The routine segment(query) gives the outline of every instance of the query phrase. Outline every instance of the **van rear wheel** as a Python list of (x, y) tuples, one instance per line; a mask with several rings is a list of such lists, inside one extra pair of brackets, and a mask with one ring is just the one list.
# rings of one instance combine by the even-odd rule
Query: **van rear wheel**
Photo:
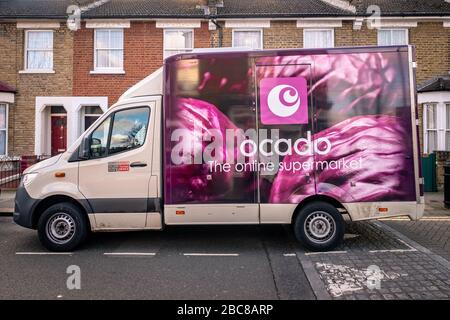
[(39, 219), (38, 226), (38, 234), (40, 241), (44, 247), (51, 251), (60, 251), (58, 252), (70, 251), (74, 249), (82, 243), (87, 238), (88, 232), (88, 225), (85, 216), (78, 207), (68, 202), (54, 204), (45, 210)]
[(315, 202), (307, 205), (298, 213), (294, 225), (294, 232), (297, 239), (300, 242), (308, 249), (312, 251), (328, 251), (334, 249), (342, 243), (344, 235), (344, 221), (340, 212), (335, 207), (328, 203), (324, 202)]

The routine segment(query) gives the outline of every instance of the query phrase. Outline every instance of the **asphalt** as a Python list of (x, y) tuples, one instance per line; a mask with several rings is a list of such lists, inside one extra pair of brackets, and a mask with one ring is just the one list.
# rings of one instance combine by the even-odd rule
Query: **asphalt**
[[(424, 218), (417, 222), (402, 217), (373, 222), (347, 223), (345, 242), (332, 252), (314, 253), (306, 252), (295, 240), (289, 226), (189, 226), (167, 227), (164, 231), (93, 234), (88, 242), (77, 251), (69, 254), (50, 254), (40, 245), (35, 231), (22, 228), (14, 224), (11, 216), (0, 216), (0, 299), (234, 299), (450, 299), (449, 212), (443, 205), (443, 193), (426, 194), (426, 208)], [(382, 271), (381, 285), (379, 289), (368, 288), (368, 268), (375, 265)], [(69, 290), (66, 283), (71, 277), (67, 270), (74, 267), (81, 270), (81, 290)], [(3, 203), (12, 203), (12, 197), (2, 192)]]
[[(302, 249), (293, 239), (289, 228), (281, 226), (234, 226), (168, 227), (164, 231), (148, 232), (104, 233), (94, 234), (84, 246), (70, 255), (50, 255), (41, 247), (35, 231), (22, 228), (13, 223), (11, 217), (0, 217), (0, 299), (198, 299), (316, 299), (299, 259), (291, 253)], [(79, 266), (81, 273), (81, 290), (69, 290), (66, 285), (68, 277), (67, 268), (72, 265)]]

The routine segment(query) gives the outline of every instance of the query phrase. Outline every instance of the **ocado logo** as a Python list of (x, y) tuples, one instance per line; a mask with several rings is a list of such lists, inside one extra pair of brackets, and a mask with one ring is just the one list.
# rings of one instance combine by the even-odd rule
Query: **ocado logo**
[(265, 78), (260, 80), (260, 100), (261, 120), (262, 124), (269, 125), (298, 124), (308, 124), (308, 97), (307, 80), (302, 77), (293, 77), (291, 78)]
[(293, 115), (299, 109), (301, 102), (297, 89), (289, 85), (278, 85), (272, 89), (268, 95), (267, 101), (270, 111), (274, 114), (279, 117), (289, 117)]

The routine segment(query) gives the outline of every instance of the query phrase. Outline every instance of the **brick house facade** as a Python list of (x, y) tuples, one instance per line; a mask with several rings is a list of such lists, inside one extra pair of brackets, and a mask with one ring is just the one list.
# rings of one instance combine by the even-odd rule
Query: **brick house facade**
[[(80, 29), (71, 32), (66, 25), (67, 15), (65, 11), (44, 13), (35, 5), (35, 11), (27, 14), (26, 18), (14, 10), (12, 0), (8, 9), (3, 11), (0, 4), (0, 81), (15, 88), (14, 101), (2, 101), (0, 91), (0, 107), (7, 105), (8, 113), (6, 154), (12, 155), (49, 154), (59, 151), (52, 146), (54, 136), (62, 133), (52, 133), (53, 124), (65, 117), (65, 144), (60, 146), (62, 150), (79, 136), (88, 124), (85, 120), (97, 116), (116, 101), (124, 91), (157, 69), (162, 66), (170, 31), (192, 32), (183, 39), (193, 42), (184, 49), (216, 47), (231, 47), (249, 43), (263, 49), (288, 48), (299, 48), (309, 46), (320, 32), (327, 37), (327, 46), (371, 46), (380, 44), (380, 32), (393, 33), (382, 35), (393, 38), (396, 31), (406, 43), (415, 45), (417, 60), (417, 83), (420, 84), (448, 74), (450, 70), (450, 5), (438, 0), (431, 0), (428, 7), (420, 8), (421, 15), (407, 1), (397, 0), (385, 8), (381, 0), (381, 28), (370, 28), (370, 18), (366, 11), (369, 3), (358, 1), (317, 0), (317, 6), (304, 8), (305, 3), (291, 0), (273, 1), (269, 7), (255, 9), (248, 0), (204, 1), (181, 1), (169, 8), (163, 1), (147, 0), (154, 7), (147, 12), (133, 0), (128, 1), (125, 7), (121, 1), (109, 0), (82, 12)], [(53, 35), (53, 64), (51, 72), (27, 71), (26, 62), (27, 32), (33, 30), (50, 30)], [(442, 175), (442, 162), (448, 158), (445, 138), (437, 138), (438, 149), (430, 147), (432, 134), (424, 124), (423, 114), (430, 108), (443, 111), (450, 102), (442, 93), (435, 93), (419, 94), (420, 140), (422, 149), (426, 154), (439, 149), (438, 176)], [(120, 30), (123, 44), (121, 48), (108, 48), (122, 54), (121, 70), (96, 70), (98, 52), (104, 49), (96, 46), (96, 33), (102, 30)], [(294, 12), (284, 12), (286, 5)], [(30, 0), (30, 11), (34, 6)], [(53, 0), (45, 0), (51, 5)], [(65, 0), (68, 4), (74, 1)]]
[[(122, 93), (135, 84), (159, 68), (163, 65), (163, 38), (164, 28), (158, 28), (155, 21), (133, 21), (124, 29), (124, 74), (91, 74), (94, 67), (94, 36), (95, 28), (86, 28), (86, 23), (83, 23), (82, 28), (74, 33), (74, 57), (73, 72), (74, 76), (73, 95), (78, 96), (106, 96), (110, 105), (116, 102)], [(210, 36), (208, 28), (208, 23), (204, 21), (200, 23), (198, 28), (193, 28), (194, 32), (194, 48), (204, 48), (210, 46)]]
[[(2, 62), (0, 66), (1, 79), (16, 88), (15, 101), (8, 105), (8, 148), (7, 153), (13, 155), (34, 155), (35, 133), (35, 103), (36, 96), (71, 96), (73, 79), (73, 33), (63, 24), (53, 24), (30, 25), (26, 28), (22, 28), (20, 24), (14, 23), (0, 23), (0, 37)], [(53, 31), (53, 72), (36, 73), (27, 71), (24, 65), (24, 39), (27, 31), (34, 30), (36, 26), (40, 26), (44, 29)]]

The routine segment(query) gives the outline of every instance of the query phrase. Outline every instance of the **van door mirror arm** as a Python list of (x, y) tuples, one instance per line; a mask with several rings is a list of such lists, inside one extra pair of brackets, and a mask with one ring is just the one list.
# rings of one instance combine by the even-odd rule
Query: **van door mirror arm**
[(82, 139), (79, 150), (79, 158), (82, 160), (88, 160), (90, 157), (90, 135), (87, 135)]

